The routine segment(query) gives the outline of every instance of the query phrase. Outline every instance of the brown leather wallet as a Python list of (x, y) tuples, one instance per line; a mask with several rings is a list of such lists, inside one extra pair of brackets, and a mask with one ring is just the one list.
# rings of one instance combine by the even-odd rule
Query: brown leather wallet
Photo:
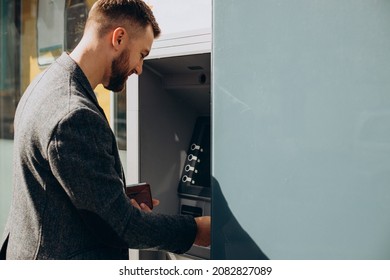
[(127, 185), (125, 190), (126, 194), (130, 199), (134, 199), (136, 200), (138, 204), (144, 203), (151, 209), (153, 209), (153, 205), (151, 192), (150, 185), (147, 183), (137, 183), (139, 184), (135, 184)]

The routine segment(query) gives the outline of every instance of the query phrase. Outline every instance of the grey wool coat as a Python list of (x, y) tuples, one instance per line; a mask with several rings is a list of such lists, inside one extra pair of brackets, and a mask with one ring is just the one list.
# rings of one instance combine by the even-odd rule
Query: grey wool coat
[(182, 254), (192, 246), (196, 233), (196, 224), (193, 217), (189, 216), (145, 213), (133, 207), (124, 192), (125, 180), (114, 135), (87, 79), (80, 67), (65, 53), (44, 72), (31, 83), (18, 104), (15, 121), (14, 164), (14, 191), (11, 209), (1, 244), (3, 258), (12, 259), (128, 259), (127, 248), (157, 248)]

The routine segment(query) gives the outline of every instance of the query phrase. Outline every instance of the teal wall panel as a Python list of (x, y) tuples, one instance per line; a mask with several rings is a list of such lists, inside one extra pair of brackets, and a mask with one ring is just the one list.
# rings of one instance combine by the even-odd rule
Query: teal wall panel
[[(214, 0), (213, 5), (213, 176), (218, 181), (227, 204), (240, 225), (257, 245), (270, 259), (390, 259), (390, 93), (390, 1), (334, 0), (323, 1), (301, 0), (266, 0), (256, 1)], [(221, 214), (215, 204), (213, 208), (213, 221), (217, 222)], [(217, 246), (213, 248), (214, 257), (223, 258), (218, 252), (221, 248)], [(231, 252), (225, 258), (234, 258), (234, 245), (230, 245)], [(215, 233), (212, 242), (221, 243)], [(212, 197), (215, 202), (220, 197)]]

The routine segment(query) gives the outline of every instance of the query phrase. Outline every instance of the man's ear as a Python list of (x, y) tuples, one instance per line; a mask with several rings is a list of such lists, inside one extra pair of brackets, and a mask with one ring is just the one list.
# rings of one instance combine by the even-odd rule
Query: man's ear
[(112, 40), (111, 42), (113, 47), (117, 50), (121, 49), (123, 45), (123, 41), (126, 35), (126, 30), (122, 27), (118, 27), (113, 31), (112, 36)]

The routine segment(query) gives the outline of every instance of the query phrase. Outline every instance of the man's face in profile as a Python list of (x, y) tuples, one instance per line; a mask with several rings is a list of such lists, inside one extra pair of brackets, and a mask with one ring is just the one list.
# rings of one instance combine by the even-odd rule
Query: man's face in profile
[(125, 49), (120, 56), (116, 58), (112, 61), (111, 70), (111, 74), (110, 78), (109, 83), (105, 88), (112, 91), (117, 92), (121, 91), (124, 87), (127, 80), (128, 76), (132, 74), (129, 69), (129, 56), (130, 51), (127, 49)]

